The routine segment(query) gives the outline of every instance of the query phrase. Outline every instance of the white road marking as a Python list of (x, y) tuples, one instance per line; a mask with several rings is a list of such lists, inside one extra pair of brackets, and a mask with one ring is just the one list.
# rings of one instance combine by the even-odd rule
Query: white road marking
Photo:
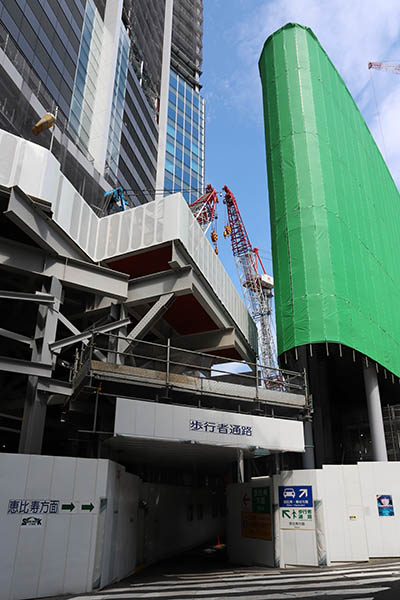
[[(210, 589), (205, 589), (200, 586), (193, 586), (194, 589), (184, 590), (168, 589), (155, 592), (144, 589), (135, 589), (128, 592), (106, 593), (101, 595), (102, 600), (114, 600), (118, 598), (122, 600), (135, 599), (143, 600), (149, 598), (160, 598), (169, 596), (180, 597), (188, 597), (189, 592), (194, 597), (210, 596)], [(271, 591), (281, 592), (286, 591), (290, 593), (307, 588), (310, 592), (315, 589), (319, 590), (321, 583), (312, 583), (288, 585), (283, 585), (277, 582), (263, 590), (265, 595)], [(225, 587), (220, 590), (213, 590), (214, 597), (226, 596), (227, 592), (238, 593), (260, 592), (260, 586), (249, 585), (248, 587), (236, 587), (229, 590)], [(382, 578), (367, 580), (369, 581), (355, 580), (351, 582), (351, 586), (358, 586), (380, 584), (397, 581), (400, 581), (400, 577), (395, 578), (391, 577), (386, 577)], [(348, 586), (350, 582), (346, 581), (333, 581), (329, 583), (329, 588), (342, 588)], [(367, 588), (352, 587), (350, 592), (345, 592), (358, 594)], [(250, 600), (254, 600), (253, 595)]]
[[(393, 569), (393, 570), (400, 569), (400, 563), (391, 563), (390, 565), (373, 567), (358, 567), (345, 569), (337, 569), (333, 570), (329, 569), (323, 570), (317, 570), (306, 573), (302, 572), (294, 573), (287, 573), (273, 574), (269, 575), (265, 572), (250, 572), (248, 571), (242, 575), (236, 573), (231, 577), (239, 580), (254, 578), (267, 577), (270, 579), (286, 577), (296, 579), (294, 578), (310, 576), (311, 577), (317, 574), (323, 576), (328, 576), (338, 574), (364, 572), (378, 572)], [(164, 576), (170, 578), (175, 577), (181, 580), (194, 581), (198, 581), (207, 579), (211, 581), (218, 580), (224, 580), (225, 576), (221, 577), (217, 575), (211, 575), (207, 573), (204, 578), (198, 575), (175, 575), (171, 574)]]
[[(199, 578), (196, 580), (186, 581), (178, 580), (174, 582), (170, 581), (148, 582), (133, 584), (129, 587), (123, 588), (115, 588), (115, 591), (132, 591), (139, 586), (142, 589), (147, 590), (170, 587), (188, 587), (195, 585), (202, 587), (209, 587), (213, 586), (222, 587), (227, 585), (244, 584), (286, 583), (293, 582), (293, 577), (283, 575), (270, 577), (260, 576), (256, 578), (251, 577), (241, 578), (229, 578), (225, 577), (218, 580), (210, 580), (207, 578)], [(335, 575), (330, 572), (326, 573), (316, 572), (312, 574), (300, 574), (295, 577), (295, 582), (305, 582), (313, 580), (318, 581), (330, 581), (336, 579), (342, 575), (345, 579), (374, 577), (379, 574), (379, 576), (391, 576), (400, 575), (400, 570), (365, 571), (359, 572), (346, 572)]]
[[(358, 564), (361, 566), (347, 567), (342, 568), (335, 566), (336, 572), (345, 571), (351, 571), (366, 568), (373, 570), (376, 569), (387, 569), (395, 566), (400, 568), (400, 561), (394, 561), (383, 565), (381, 564), (370, 564), (366, 561)], [(263, 570), (253, 571), (251, 566), (247, 569), (239, 569), (231, 571), (218, 571), (203, 573), (209, 577), (233, 574), (233, 575), (248, 574), (261, 575), (271, 570), (276, 570), (273, 568), (266, 568)], [(193, 573), (181, 573), (165, 574), (164, 577), (199, 577), (199, 572)], [(300, 571), (307, 570), (307, 567), (303, 567), (291, 569), (294, 573)], [(324, 567), (328, 571), (334, 568), (332, 567)], [(308, 567), (308, 569), (317, 569), (319, 567)]]
[[(309, 598), (313, 596), (331, 596), (347, 594), (357, 594), (362, 595), (364, 591), (356, 591), (351, 589), (349, 590), (324, 590), (312, 592), (301, 592), (290, 594), (275, 594), (258, 596), (235, 596), (233, 600), (290, 600), (290, 598)], [(375, 593), (390, 589), (386, 587), (380, 588), (372, 588), (366, 589), (364, 593)], [(373, 596), (368, 598), (356, 598), (353, 600), (374, 600)], [(215, 598), (211, 597), (206, 600), (220, 600), (220, 598)], [(185, 599), (186, 600), (192, 600), (193, 597)]]
[[(227, 589), (233, 587), (238, 583), (241, 585), (257, 585), (264, 586), (268, 584), (279, 584), (292, 583), (293, 579), (284, 578), (272, 581), (268, 579), (260, 578), (255, 581), (253, 580), (237, 582), (231, 579), (224, 579), (223, 581), (205, 582), (200, 579), (195, 582), (186, 582), (178, 581), (174, 583), (170, 581), (166, 582), (161, 581), (148, 583), (138, 584), (128, 587), (115, 588), (107, 591), (109, 593), (133, 592), (137, 589), (141, 588), (144, 592), (157, 591), (165, 591), (166, 589), (185, 588), (191, 589), (195, 585), (196, 589), (209, 588), (223, 588)], [(302, 583), (306, 584), (312, 581), (318, 581), (323, 582), (336, 580), (339, 577), (335, 576), (322, 577), (317, 573), (312, 577), (308, 576), (306, 577), (300, 576), (296, 579), (296, 583)], [(342, 579), (365, 578), (373, 578), (377, 573), (353, 573), (344, 575)], [(388, 576), (392, 577), (396, 575), (400, 576), (400, 571), (385, 571), (378, 574), (381, 576)], [(393, 578), (393, 581), (397, 579)]]
[[(247, 594), (243, 596), (234, 595), (234, 600), (288, 600), (291, 598), (309, 598), (315, 596), (333, 596), (353, 594), (359, 596), (366, 594), (364, 593), (372, 594), (390, 589), (387, 587), (381, 587), (377, 588), (373, 587), (356, 590), (352, 588), (348, 589), (334, 590), (329, 590), (301, 591), (290, 593), (274, 593), (272, 594), (266, 593), (262, 595), (253, 595), (249, 597)], [(75, 597), (70, 600), (95, 600), (108, 600), (108, 595), (97, 595), (95, 596)], [(198, 597), (198, 593), (194, 592), (182, 600), (193, 600), (193, 598)], [(366, 598), (356, 598), (353, 600), (374, 600), (374, 597), (370, 596)], [(217, 596), (208, 598), (207, 600), (221, 600), (221, 598)], [(149, 596), (134, 596), (134, 598), (139, 598), (143, 599)], [(161, 594), (154, 597), (160, 598)], [(128, 598), (127, 596), (123, 596), (123, 598)]]

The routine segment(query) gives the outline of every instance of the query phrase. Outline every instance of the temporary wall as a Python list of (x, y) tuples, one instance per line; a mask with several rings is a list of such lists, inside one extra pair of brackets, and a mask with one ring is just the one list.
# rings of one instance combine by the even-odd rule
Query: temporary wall
[(136, 566), (136, 537), (138, 502), (140, 479), (134, 475), (126, 473), (124, 467), (108, 460), (10, 454), (2, 454), (0, 464), (0, 600), (11, 600), (86, 592), (104, 586), (133, 572)]
[(263, 91), (276, 304), (278, 348), (279, 354), (298, 345), (328, 341), (341, 343), (360, 351), (400, 376), (400, 256), (398, 238), (400, 227), (400, 198), (395, 184), (377, 147), (354, 101), (340, 76), (311, 30), (290, 22), (267, 39), (259, 63)]

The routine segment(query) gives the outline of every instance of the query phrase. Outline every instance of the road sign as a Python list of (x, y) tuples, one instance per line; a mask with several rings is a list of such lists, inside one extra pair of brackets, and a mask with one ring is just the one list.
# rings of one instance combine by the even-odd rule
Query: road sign
[(315, 529), (314, 514), (314, 508), (299, 508), (280, 508), (280, 525), (281, 529)]
[(279, 486), (279, 507), (290, 507), (294, 508), (305, 507), (313, 507), (312, 486), (304, 485), (302, 486)]

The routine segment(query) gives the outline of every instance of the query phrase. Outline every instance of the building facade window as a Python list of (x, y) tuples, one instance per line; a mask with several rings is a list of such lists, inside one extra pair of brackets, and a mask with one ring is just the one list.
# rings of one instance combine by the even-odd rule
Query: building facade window
[(204, 191), (204, 99), (187, 82), (171, 69), (170, 76), (166, 151), (165, 176), (164, 186), (166, 191), (181, 192), (188, 203), (194, 202)]
[(80, 146), (87, 152), (93, 115), (95, 93), (99, 72), (99, 63), (103, 31), (103, 23), (93, 0), (88, 0), (86, 6), (77, 67), (74, 84), (69, 120), (69, 131), (75, 138), (76, 143)]
[(118, 168), (118, 163), (120, 151), (126, 89), (127, 84), (128, 61), (130, 45), (130, 39), (123, 25), (121, 25), (115, 78), (114, 83), (111, 117), (106, 159), (106, 169), (105, 176), (113, 185), (117, 186)]

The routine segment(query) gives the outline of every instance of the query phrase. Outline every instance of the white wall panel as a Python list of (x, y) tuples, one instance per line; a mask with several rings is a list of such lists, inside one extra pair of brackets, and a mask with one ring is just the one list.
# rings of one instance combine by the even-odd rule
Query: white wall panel
[(360, 487), (359, 470), (357, 465), (327, 465), (323, 466), (324, 500), (329, 518), (326, 523), (327, 542), (331, 561), (359, 561), (368, 560), (368, 550), (366, 540), (364, 513)]
[[(319, 470), (308, 470), (284, 471), (279, 475), (274, 476), (274, 496), (278, 505), (279, 503), (279, 495), (278, 490), (279, 486), (312, 486), (313, 502), (313, 529), (289, 529), (282, 526), (282, 521), (280, 521), (280, 541), (279, 548), (280, 556), (275, 558), (279, 561), (281, 568), (287, 565), (316, 566), (320, 563), (329, 562), (323, 540), (325, 517), (325, 508), (323, 504), (323, 499), (324, 489)], [(322, 513), (319, 518), (322, 527), (319, 527), (316, 517), (316, 505)], [(318, 551), (318, 544), (320, 548)]]
[[(366, 462), (358, 464), (362, 497), (364, 508), (369, 557), (400, 557), (400, 462)], [(394, 516), (379, 516), (376, 495), (387, 494), (392, 495), (394, 508)]]
[[(109, 583), (113, 577), (118, 578), (129, 574), (135, 566), (135, 535), (139, 478), (125, 473), (123, 467), (105, 460), (2, 454), (0, 461), (0, 600), (11, 600), (90, 591), (93, 587), (96, 549), (101, 550), (98, 571), (103, 586)], [(8, 513), (9, 500), (57, 500), (61, 503), (57, 514)], [(36, 526), (22, 526), (23, 518), (33, 516), (41, 519), (41, 524)], [(107, 511), (103, 515), (110, 525), (106, 531), (98, 525), (106, 522), (99, 517), (102, 497)], [(112, 539), (119, 540), (116, 553), (104, 556), (104, 549), (109, 547)], [(61, 504), (72, 503), (75, 507), (72, 513), (61, 509)], [(122, 480), (124, 488), (121, 503), (118, 486), (114, 483)], [(96, 507), (91, 512), (82, 510), (82, 505), (92, 503)]]
[[(7, 600), (10, 598), (14, 573), (14, 567), (18, 544), (20, 531), (20, 516), (7, 514), (9, 500), (12, 498), (25, 498), (25, 492), (26, 482), (29, 466), (29, 456), (21, 455), (17, 465), (14, 457), (18, 455), (6, 454), (2, 454), (0, 462), (0, 576), (0, 598)], [(10, 490), (14, 494), (10, 497)]]

